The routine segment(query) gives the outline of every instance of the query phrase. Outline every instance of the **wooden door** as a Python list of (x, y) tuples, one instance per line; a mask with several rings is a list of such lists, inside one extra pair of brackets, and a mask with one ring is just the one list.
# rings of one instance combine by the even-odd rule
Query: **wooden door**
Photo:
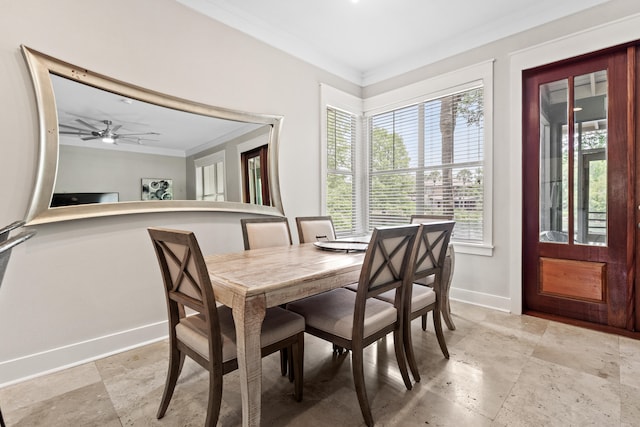
[(241, 153), (242, 170), (243, 178), (243, 201), (246, 203), (269, 206), (271, 205), (270, 198), (270, 191), (268, 175), (268, 145), (264, 145), (248, 151)]
[(523, 305), (524, 312), (533, 311), (631, 330), (635, 328), (634, 262), (635, 244), (635, 141), (633, 108), (635, 73), (635, 48), (621, 47), (596, 54), (526, 71), (523, 80)]

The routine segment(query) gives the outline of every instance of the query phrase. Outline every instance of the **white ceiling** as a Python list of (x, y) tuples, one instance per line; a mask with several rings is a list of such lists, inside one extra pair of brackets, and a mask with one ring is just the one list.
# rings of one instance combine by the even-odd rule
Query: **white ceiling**
[[(70, 132), (76, 135), (60, 133), (60, 144), (65, 145), (181, 157), (186, 157), (231, 140), (258, 128), (261, 124), (239, 122), (210, 117), (168, 108), (132, 99), (125, 96), (99, 89), (76, 81), (51, 74), (51, 79), (54, 90), (60, 132)], [(111, 121), (111, 126), (120, 137), (115, 144), (106, 143), (87, 134), (94, 130), (105, 130), (107, 125), (103, 121)], [(85, 141), (81, 138), (92, 138)]]
[(304, 60), (360, 85), (365, 86), (400, 74), (482, 45), (609, 1), (603, 0), (356, 0), (176, 0), (182, 4)]

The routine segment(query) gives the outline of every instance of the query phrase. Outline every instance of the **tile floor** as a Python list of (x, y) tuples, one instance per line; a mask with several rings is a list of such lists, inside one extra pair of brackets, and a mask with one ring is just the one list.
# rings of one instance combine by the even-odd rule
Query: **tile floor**
[[(419, 355), (422, 380), (408, 392), (402, 383), (393, 354), (392, 338), (380, 341), (366, 349), (366, 384), (376, 426), (640, 426), (640, 341), (593, 331), (527, 316), (517, 316), (462, 303), (451, 302), (456, 331), (445, 330), (451, 359), (445, 360), (439, 350), (430, 319), (428, 332), (422, 333), (418, 320), (413, 322), (414, 344)], [(56, 373), (1, 389), (0, 400), (8, 427), (29, 426), (199, 426), (203, 424), (207, 393), (207, 377), (199, 366), (188, 359), (167, 414), (162, 420), (156, 420), (155, 415), (164, 384), (167, 362), (167, 342), (160, 342)], [(297, 404), (292, 397), (292, 384), (279, 375), (278, 353), (263, 360), (263, 426), (364, 426), (352, 381), (349, 355), (333, 356), (329, 344), (307, 335), (305, 339), (305, 393), (303, 402)], [(224, 376), (223, 400), (219, 426), (241, 426), (241, 405), (237, 371)]]

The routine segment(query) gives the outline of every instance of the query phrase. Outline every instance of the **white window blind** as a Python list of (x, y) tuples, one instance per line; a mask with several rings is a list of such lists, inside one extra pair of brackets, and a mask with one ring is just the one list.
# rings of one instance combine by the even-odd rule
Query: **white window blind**
[(224, 151), (216, 153), (195, 160), (196, 174), (196, 200), (225, 201), (225, 186), (226, 188), (225, 177)]
[(327, 130), (327, 157), (326, 198), (327, 214), (331, 216), (338, 236), (348, 235), (354, 233), (356, 229), (355, 176), (356, 119), (354, 114), (331, 107), (327, 107)]
[(483, 242), (483, 204), (484, 128), (483, 87), (476, 87), (471, 89), (374, 115), (369, 118), (369, 139), (370, 143), (368, 206), (369, 228), (408, 223), (412, 214), (452, 215), (456, 223), (453, 236), (457, 241)]

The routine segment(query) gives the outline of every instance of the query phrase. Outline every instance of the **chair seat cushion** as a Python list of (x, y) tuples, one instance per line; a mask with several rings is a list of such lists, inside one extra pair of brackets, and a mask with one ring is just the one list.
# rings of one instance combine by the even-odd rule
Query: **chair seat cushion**
[[(353, 320), (356, 297), (356, 293), (343, 288), (334, 290), (287, 304), (287, 309), (304, 316), (306, 324), (310, 327), (330, 333), (348, 340), (352, 340)], [(371, 297), (366, 303), (364, 327), (364, 337), (369, 336), (389, 325), (394, 323), (397, 319), (397, 309), (391, 304)]]
[[(261, 347), (265, 347), (304, 331), (305, 327), (305, 322), (303, 317), (297, 314), (278, 307), (267, 309), (261, 332)], [(205, 325), (204, 316), (200, 314), (184, 318), (176, 327), (177, 338), (208, 360), (208, 339)], [(222, 343), (223, 362), (235, 359), (237, 355), (235, 328), (231, 308), (222, 305), (218, 310)]]
[[(412, 288), (412, 292), (411, 313), (414, 313), (436, 302), (436, 294), (432, 288), (414, 283)], [(392, 303), (394, 302), (395, 294), (395, 290), (390, 290), (392, 291), (385, 292), (375, 297), (381, 300)]]

